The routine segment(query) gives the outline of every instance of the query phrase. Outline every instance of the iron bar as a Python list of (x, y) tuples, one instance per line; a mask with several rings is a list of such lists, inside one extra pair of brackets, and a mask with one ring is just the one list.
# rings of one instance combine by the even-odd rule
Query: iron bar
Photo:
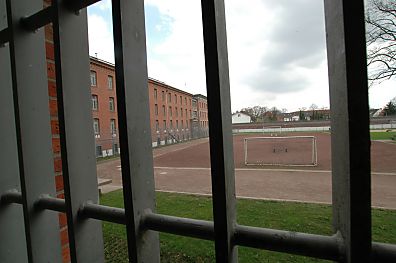
[(396, 262), (396, 245), (394, 244), (390, 244), (374, 242), (372, 244), (371, 262), (392, 263)]
[(53, 8), (54, 7), (50, 6), (45, 8), (34, 14), (27, 17), (21, 18), (20, 22), (25, 29), (30, 31), (34, 31), (39, 29), (52, 22), (53, 18)]
[[(241, 225), (237, 225), (232, 240), (235, 245), (286, 253), (317, 258), (338, 261), (345, 257), (344, 244), (342, 239), (339, 235), (327, 236), (255, 227)], [(149, 230), (212, 241), (215, 240), (214, 235), (214, 225), (212, 221), (199, 220), (152, 213), (148, 212), (142, 218), (142, 227)], [(125, 225), (126, 223), (125, 214), (125, 210), (121, 208), (112, 207), (95, 204), (91, 202), (87, 202), (79, 209), (79, 216), (83, 219), (93, 219)], [(396, 245), (391, 244), (372, 242), (371, 262), (396, 262)], [(60, 212), (65, 212), (65, 200), (48, 196), (41, 196), (36, 203), (36, 208)], [(15, 190), (9, 190), (1, 198), (1, 204), (21, 203), (21, 194)]]
[(10, 190), (3, 193), (0, 197), (0, 204), (3, 205), (15, 203), (16, 204), (22, 204), (22, 194), (18, 191), (16, 189), (14, 190)]
[(13, 203), (22, 204), (22, 196), (20, 192), (19, 166), (18, 162), (17, 139), (15, 123), (14, 104), (12, 99), (13, 95), (11, 66), (9, 45), (4, 44), (10, 40), (10, 32), (8, 27), (6, 7), (5, 1), (0, 1), (0, 28), (3, 29), (0, 33), (0, 78), (1, 82), (0, 87), (1, 92), (0, 101), (0, 121), (1, 125), (0, 132), (0, 144), (2, 149), (0, 152), (0, 165), (1, 169), (0, 176), (0, 262), (28, 262), (23, 213), (23, 207), (20, 205), (7, 205)]
[(208, 240), (214, 240), (214, 226), (213, 222), (209, 221), (200, 220), (185, 218), (171, 216), (151, 213), (149, 213), (144, 216), (143, 224), (145, 228), (156, 231), (170, 233), (172, 234), (190, 237)]
[(126, 220), (129, 260), (136, 263), (145, 262), (151, 262), (155, 263), (160, 261), (159, 252), (159, 237), (157, 232), (144, 230), (141, 226), (143, 213), (148, 210), (155, 211), (155, 195), (153, 161), (151, 142), (150, 113), (149, 107), (147, 61), (145, 23), (144, 0), (127, 1), (123, 0), (112, 1), (113, 30), (116, 74), (116, 88), (120, 147), (121, 151), (120, 156), (121, 162), (124, 202)]
[(341, 262), (369, 262), (371, 247), (371, 189), (370, 156), (369, 115), (365, 35), (364, 0), (353, 1), (345, 0), (325, 0), (325, 12), (330, 96), (331, 120), (331, 147), (332, 151), (333, 223), (336, 232), (340, 232), (345, 242), (346, 253)]
[(332, 236), (327, 236), (293, 232), (281, 230), (268, 229), (255, 227), (237, 225), (234, 240), (235, 244), (237, 245), (287, 253), (301, 255), (318, 258), (338, 261), (340, 259), (343, 252), (340, 248), (341, 247), (342, 239), (336, 235)]
[(4, 44), (9, 42), (9, 30), (10, 29), (6, 28), (0, 31), (0, 49)]
[(65, 201), (64, 199), (56, 198), (52, 197), (48, 195), (43, 195), (36, 201), (35, 206), (36, 209), (56, 211), (59, 212), (64, 213), (66, 212)]
[(234, 165), (233, 156), (233, 144), (231, 120), (231, 109), (229, 77), (226, 30), (224, 0), (215, 0), (213, 1), (201, 0), (206, 76), (206, 81), (208, 101), (208, 111), (209, 127), (216, 127), (209, 130), (211, 171), (213, 211), (215, 239), (216, 262), (237, 262), (237, 249), (232, 243), (232, 237), (236, 223), (236, 211)]
[(98, 198), (94, 134), (92, 122), (92, 110), (89, 74), (90, 70), (88, 38), (87, 9), (75, 12), (65, 7), (61, 0), (53, 1), (54, 18), (53, 23), (57, 95), (60, 141), (61, 147), (62, 167), (69, 240), (70, 254), (72, 262), (104, 262), (104, 253), (102, 227), (101, 222), (94, 220), (78, 220), (79, 209), (86, 201), (98, 202)]
[(43, 0), (6, 0), (7, 10), (8, 27), (10, 31), (10, 39), (9, 43), (12, 81), (14, 114), (15, 119), (16, 141), (18, 152), (18, 161), (23, 210), (28, 262), (61, 262), (61, 245), (59, 231), (59, 223), (57, 214), (47, 210), (39, 211), (33, 208), (37, 197), (44, 193), (55, 196), (55, 187), (53, 157), (51, 137), (50, 116), (48, 104), (49, 99), (48, 92), (46, 57), (44, 44), (45, 40), (43, 29), (33, 32), (24, 30), (20, 25), (20, 19), (41, 9), (43, 5)]
[(100, 1), (102, 0), (64, 0), (65, 4), (70, 10), (77, 12), (87, 7)]
[(119, 208), (100, 205), (89, 202), (88, 202), (83, 205), (79, 211), (79, 215), (83, 218), (90, 218), (119, 224), (126, 225), (125, 210), (120, 208)]

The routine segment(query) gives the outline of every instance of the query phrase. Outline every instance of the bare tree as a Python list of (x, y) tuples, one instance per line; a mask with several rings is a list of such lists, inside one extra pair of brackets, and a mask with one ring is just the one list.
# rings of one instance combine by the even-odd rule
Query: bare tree
[(379, 83), (385, 80), (393, 78), (396, 74), (396, 2), (393, 0), (367, 0), (366, 17), (366, 34), (367, 56), (367, 60), (369, 75), (369, 85), (371, 86), (377, 82)]

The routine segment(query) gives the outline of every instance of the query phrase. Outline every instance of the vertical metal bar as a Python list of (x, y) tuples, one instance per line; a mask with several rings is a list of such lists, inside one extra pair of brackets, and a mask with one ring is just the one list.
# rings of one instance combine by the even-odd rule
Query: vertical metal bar
[(344, 0), (325, 0), (325, 13), (327, 37), (328, 67), (329, 75), (332, 130), (332, 158), (333, 186), (333, 222), (335, 230), (340, 233), (345, 243), (346, 257), (340, 260), (344, 262), (368, 262), (371, 249), (371, 226), (370, 157), (369, 115), (365, 36), (364, 9), (364, 0), (351, 1)]
[(151, 135), (149, 109), (148, 80), (147, 65), (144, 8), (144, 0), (114, 0), (112, 5), (115, 54), (117, 93), (120, 143), (121, 149), (121, 160), (124, 198), (128, 244), (129, 258), (131, 262), (159, 262), (159, 237), (157, 232), (143, 230), (141, 224), (141, 218), (146, 211), (155, 211), (155, 200), (153, 162), (151, 142)]
[[(1, 125), (0, 134), (0, 144), (2, 148), (0, 152), (0, 166), (2, 170), (0, 177), (0, 262), (27, 262), (26, 242), (24, 232), (23, 210), (21, 205), (1, 205), (1, 196), (7, 191), (14, 189), (20, 191), (20, 187), (17, 145), (14, 109), (12, 97), (12, 91), (11, 70), (9, 49), (8, 44), (0, 47), (0, 77), (1, 83), (0, 88), (1, 92), (0, 101), (0, 121)], [(0, 1), (0, 28), (7, 28), (7, 19), (5, 1)]]
[(93, 219), (82, 219), (78, 217), (78, 210), (87, 201), (98, 203), (98, 197), (94, 134), (93, 130), (89, 74), (90, 68), (88, 45), (88, 36), (87, 13), (86, 9), (75, 12), (64, 7), (60, 0), (53, 1), (54, 15), (53, 27), (54, 35), (57, 94), (58, 101), (61, 150), (65, 197), (71, 262), (104, 262), (103, 237), (102, 233), (101, 222)]
[(215, 0), (213, 1), (201, 0), (202, 10), (203, 30), (208, 104), (209, 127), (217, 127), (209, 130), (210, 140), (211, 176), (212, 182), (213, 204), (213, 211), (215, 235), (216, 262), (237, 262), (237, 248), (232, 244), (232, 239), (236, 223), (236, 209), (234, 168), (233, 155), (233, 145), (231, 119), (231, 108), (230, 95), (226, 29), (224, 0)]
[(34, 204), (39, 196), (43, 194), (55, 195), (55, 185), (51, 141), (49, 106), (44, 41), (44, 28), (34, 32), (24, 31), (20, 24), (20, 19), (41, 9), (43, 5), (42, 0), (7, 0), (7, 8), (8, 22), (11, 32), (10, 51), (12, 75), (14, 106), (15, 112), (19, 166), (21, 185), (27, 248), (29, 262), (61, 262), (61, 254), (58, 217), (56, 213), (49, 211), (39, 211), (34, 208)]

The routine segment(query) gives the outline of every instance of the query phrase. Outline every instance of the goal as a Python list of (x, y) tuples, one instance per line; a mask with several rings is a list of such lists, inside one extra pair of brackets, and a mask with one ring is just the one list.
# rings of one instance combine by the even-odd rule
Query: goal
[(263, 130), (262, 128), (263, 134), (269, 134), (271, 136), (277, 136), (282, 133), (282, 126), (263, 126)]
[(244, 151), (245, 165), (260, 165), (283, 166), (317, 166), (317, 151), (316, 136), (288, 136), (286, 137), (249, 137), (244, 139)]

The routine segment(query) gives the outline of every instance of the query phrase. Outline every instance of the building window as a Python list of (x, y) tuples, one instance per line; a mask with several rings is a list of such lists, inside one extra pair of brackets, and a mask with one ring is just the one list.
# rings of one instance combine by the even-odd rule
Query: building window
[(96, 86), (97, 84), (97, 76), (95, 71), (91, 71), (90, 74), (91, 86)]
[(164, 105), (162, 106), (163, 116), (166, 116), (166, 110)]
[(109, 109), (110, 111), (114, 111), (115, 109), (114, 98), (113, 97), (109, 97)]
[(103, 156), (102, 150), (102, 146), (98, 145), (96, 147), (96, 157), (100, 157)]
[(158, 133), (159, 129), (159, 122), (160, 121), (156, 120), (156, 130)]
[(92, 95), (92, 109), (94, 110), (98, 110), (98, 96), (96, 95)]
[(158, 106), (159, 105), (155, 104), (155, 115), (158, 116)]
[(110, 130), (112, 135), (115, 135), (116, 133), (116, 123), (115, 119), (111, 119), (110, 122)]
[(176, 106), (175, 109), (175, 116), (178, 117), (178, 110)]
[(182, 96), (180, 96), (180, 105), (182, 105)]
[(118, 144), (114, 143), (116, 144), (113, 144), (113, 154), (118, 154), (119, 153), (118, 148)]
[(182, 119), (181, 122), (181, 128), (184, 128), (183, 121)]
[(180, 128), (179, 127), (178, 120), (176, 120), (176, 129)]
[(108, 86), (108, 89), (111, 90), (113, 89), (113, 77), (109, 75), (107, 80), (108, 84), (107, 82)]
[(176, 105), (177, 101), (177, 95), (175, 93), (174, 98), (175, 96), (175, 102), (174, 102)]
[(154, 99), (157, 100), (157, 89), (154, 89)]
[(185, 98), (185, 105), (187, 105), (187, 98), (185, 96), (184, 100)]
[(181, 108), (180, 111), (180, 116), (183, 117), (183, 108)]
[(170, 120), (170, 128), (172, 131), (173, 127), (173, 122), (174, 121)]
[(171, 93), (168, 93), (168, 102), (171, 102)]
[(94, 133), (95, 135), (99, 135), (100, 133), (100, 128), (99, 119), (95, 118), (93, 121)]
[(167, 128), (166, 125), (166, 120), (164, 120), (163, 123), (163, 128), (165, 132)]
[(171, 118), (172, 116), (172, 108), (173, 107), (169, 106), (168, 113)]
[[(187, 113), (187, 109), (185, 109), (185, 116), (187, 117), (188, 116)], [(190, 118), (191, 116), (191, 109), (190, 111)]]
[(162, 101), (165, 101), (165, 93), (166, 92), (162, 91)]

